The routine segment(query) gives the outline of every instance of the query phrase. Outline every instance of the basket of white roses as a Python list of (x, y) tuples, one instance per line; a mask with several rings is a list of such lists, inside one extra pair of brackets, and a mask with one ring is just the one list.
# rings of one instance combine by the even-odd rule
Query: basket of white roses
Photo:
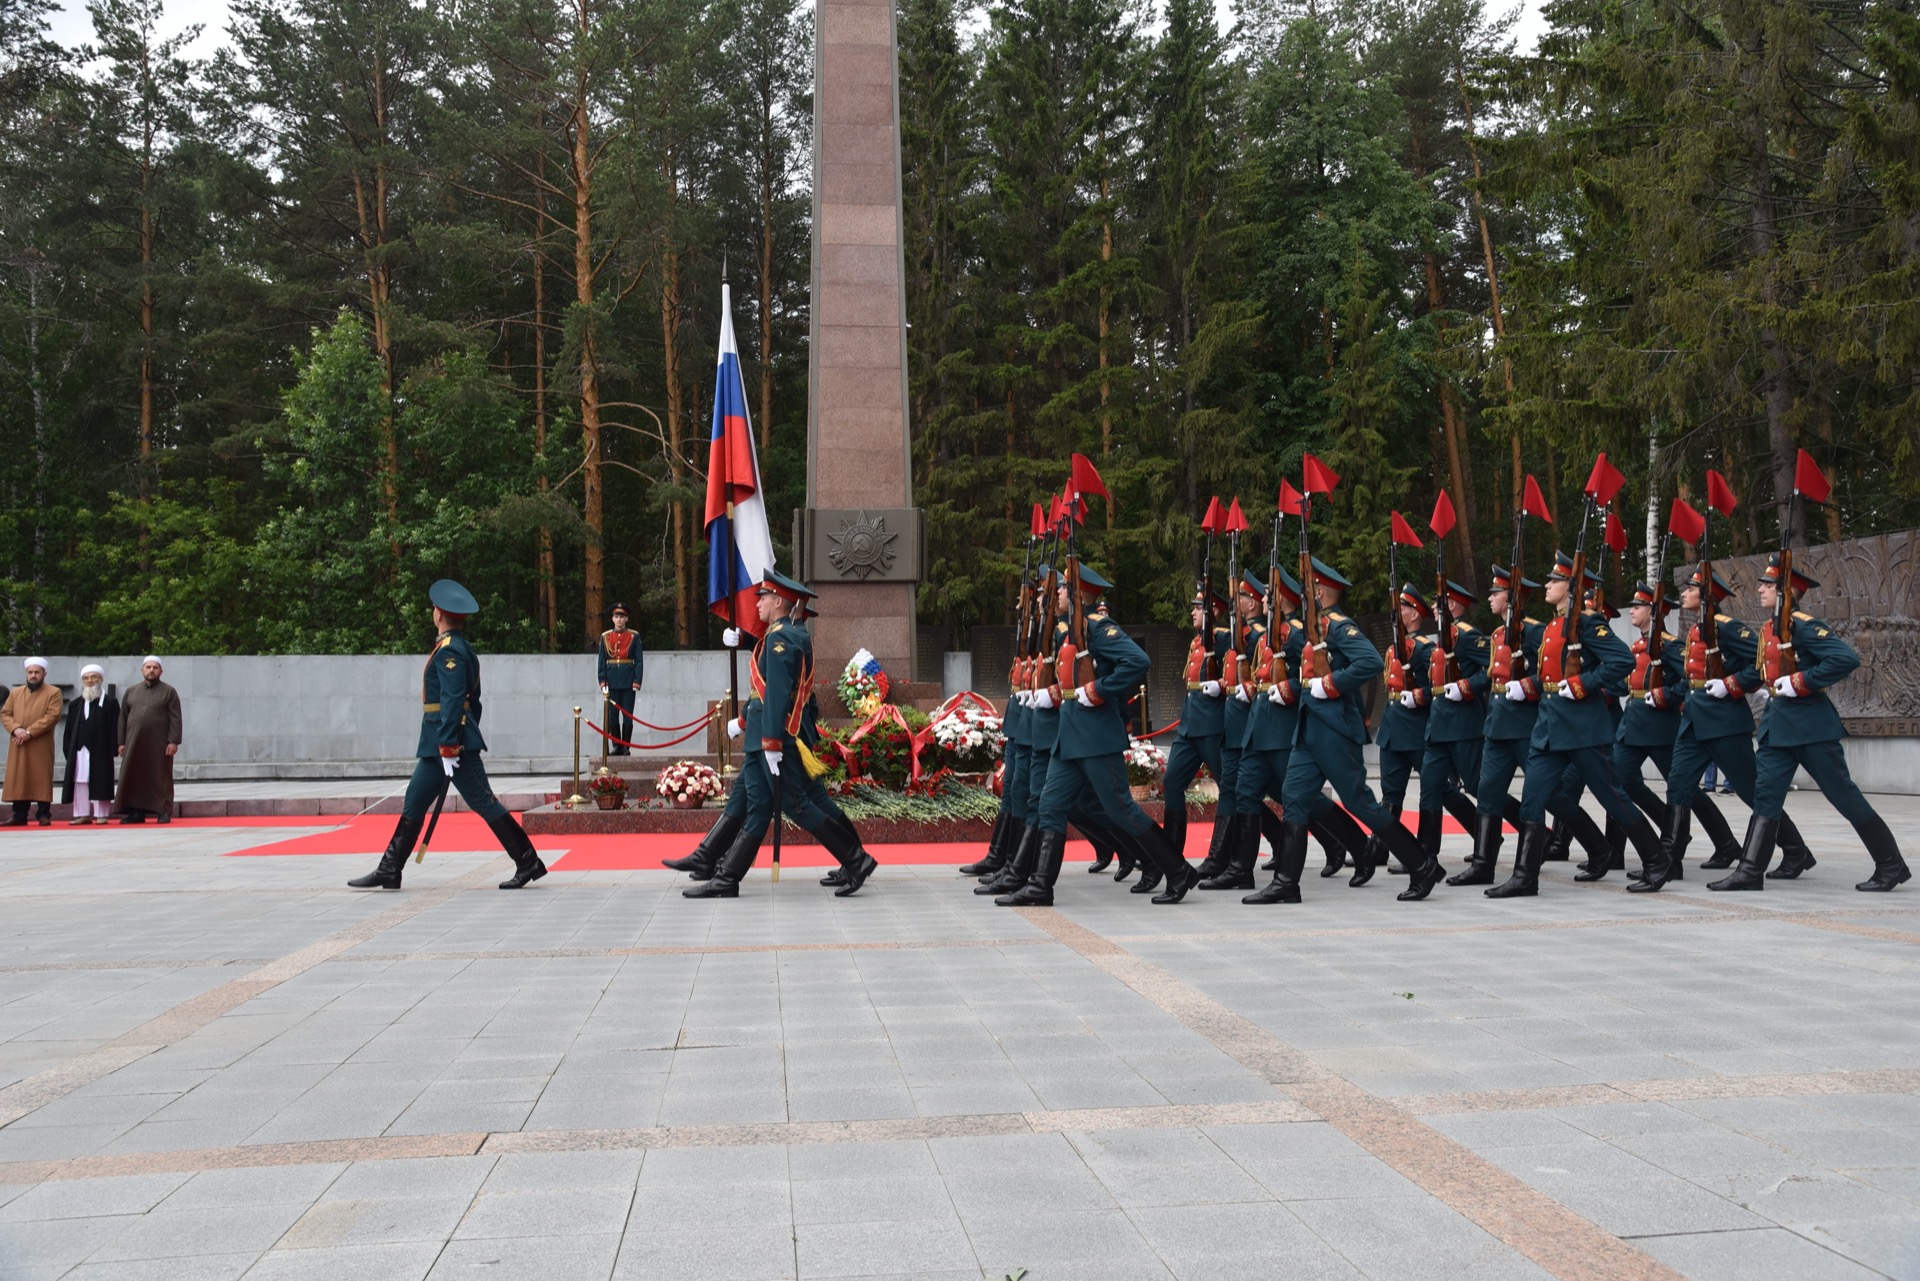
[(992, 771), (1000, 757), (1005, 740), (1001, 718), (990, 711), (971, 705), (959, 705), (934, 720), (930, 727), (932, 744), (938, 751), (938, 763), (961, 775), (985, 775)]
[(710, 766), (700, 761), (677, 761), (663, 769), (656, 780), (654, 789), (657, 795), (667, 799), (676, 808), (699, 808), (706, 800), (721, 797), (725, 791), (725, 785), (720, 773)]
[(1166, 752), (1152, 743), (1138, 738), (1131, 738), (1124, 757), (1130, 787), (1136, 799), (1150, 799), (1159, 790), (1166, 768)]

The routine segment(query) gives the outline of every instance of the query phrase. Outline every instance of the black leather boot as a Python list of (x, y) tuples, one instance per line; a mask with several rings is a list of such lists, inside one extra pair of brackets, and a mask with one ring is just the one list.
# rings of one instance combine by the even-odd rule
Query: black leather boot
[[(1038, 858), (1041, 830), (1031, 825), (1023, 825), (1019, 844), (1000, 871), (983, 879), (972, 891), (976, 895), (1001, 895), (1010, 893), (1023, 884), (1031, 874)], [(1064, 833), (1060, 833), (1061, 839), (1064, 844)]]
[(683, 858), (663, 860), (662, 867), (687, 873), (691, 879), (697, 881), (711, 879), (714, 868), (720, 857), (736, 838), (745, 820), (744, 814), (723, 813), (692, 852)]
[(1672, 808), (1670, 805), (1663, 814), (1648, 814), (1649, 823), (1655, 827), (1667, 858), (1670, 881), (1683, 880), (1683, 864), (1681, 859), (1674, 857), (1670, 837), (1670, 830), (1672, 819)]
[(1604, 856), (1607, 861), (1608, 870), (1624, 870), (1624, 850), (1616, 852), (1599, 824), (1583, 809), (1577, 807), (1568, 817), (1568, 829), (1573, 839), (1588, 855), (1588, 861)]
[(1388, 828), (1385, 834), (1390, 851), (1408, 868), (1409, 884), (1397, 897), (1398, 901), (1420, 901), (1425, 899), (1442, 878), (1443, 870), (1436, 856), (1429, 853), (1415, 834), (1407, 829), (1402, 823), (1395, 821)]
[[(1733, 835), (1727, 819), (1710, 796), (1703, 790), (1698, 790), (1691, 806), (1691, 816), (1698, 820), (1703, 834), (1713, 843), (1713, 854), (1701, 864), (1702, 870), (1717, 870), (1734, 866), (1743, 854), (1743, 843)], [(1675, 863), (1677, 880), (1681, 851), (1670, 849), (1669, 854)]]
[[(1670, 804), (1664, 825), (1662, 839), (1670, 863), (1676, 870), (1682, 866), (1684, 854), (1690, 843), (1692, 813), (1690, 807)], [(1727, 865), (1710, 860), (1703, 864), (1703, 868), (1710, 869)]]
[[(1224, 830), (1229, 820), (1219, 816), (1217, 812), (1207, 850), (1200, 865), (1202, 876), (1211, 876), (1224, 865)], [(1184, 859), (1189, 817), (1184, 809), (1178, 812), (1168, 811), (1161, 826), (1167, 845)]]
[[(1251, 816), (1235, 815), (1227, 821), (1224, 842), (1225, 850), (1220, 871), (1199, 881), (1198, 888), (1202, 890), (1252, 890), (1255, 886), (1253, 870), (1258, 848), (1258, 828)], [(1246, 838), (1249, 834), (1253, 839), (1250, 845)]]
[[(1443, 817), (1440, 811), (1422, 811), (1417, 811), (1417, 841), (1428, 860), (1437, 866), (1443, 827)], [(1440, 872), (1444, 877), (1445, 869), (1441, 865)]]
[(1645, 816), (1636, 811), (1633, 823), (1627, 827), (1626, 834), (1640, 862), (1638, 877), (1627, 884), (1628, 893), (1647, 893), (1659, 891), (1671, 878), (1671, 866), (1659, 834)]
[(1765, 889), (1766, 871), (1775, 851), (1779, 826), (1779, 819), (1766, 819), (1755, 816), (1750, 819), (1747, 837), (1739, 864), (1730, 876), (1707, 884), (1710, 891), (1761, 891)]
[(402, 873), (418, 839), (424, 820), (410, 818), (403, 815), (397, 824), (388, 846), (375, 870), (367, 875), (347, 882), (350, 888), (363, 889), (400, 889), (402, 885)]
[[(1139, 881), (1129, 887), (1129, 892), (1136, 894), (1154, 894), (1160, 886), (1164, 873), (1159, 861), (1149, 857), (1150, 852), (1141, 841), (1116, 834), (1121, 843), (1122, 851), (1131, 856), (1141, 873)], [(1165, 835), (1161, 832), (1158, 839), (1171, 850), (1171, 845), (1165, 841)], [(1180, 858), (1182, 866), (1187, 866), (1185, 859)]]
[(1539, 875), (1552, 834), (1545, 823), (1525, 823), (1520, 827), (1514, 870), (1508, 880), (1482, 892), (1490, 898), (1537, 896)]
[[(749, 829), (743, 824), (734, 841), (717, 861), (712, 877), (681, 892), (684, 898), (738, 898), (740, 883), (756, 858), (765, 830), (755, 831)], [(772, 821), (783, 821), (777, 811)]]
[(1780, 817), (1780, 825), (1777, 841), (1783, 864), (1791, 861), (1801, 872), (1815, 866), (1817, 862), (1790, 815), (1783, 812)]
[[(1603, 835), (1607, 848), (1602, 854), (1580, 863), (1573, 879), (1579, 882), (1589, 882), (1603, 879), (1614, 864), (1616, 844), (1620, 852), (1619, 856), (1623, 861), (1626, 841), (1626, 831), (1610, 814)], [(1555, 820), (1555, 832), (1562, 831), (1561, 821)]]
[(1283, 822), (1281, 843), (1276, 847), (1273, 877), (1269, 884), (1255, 893), (1243, 897), (1242, 903), (1257, 905), (1284, 903), (1301, 903), (1300, 879), (1304, 869), (1307, 853), (1308, 825)]
[(836, 897), (848, 897), (857, 892), (878, 866), (877, 862), (864, 847), (853, 824), (841, 816), (829, 814), (827, 824), (815, 835), (840, 864), (836, 874), (821, 879), (821, 884), (834, 887)]
[(516, 869), (514, 875), (497, 886), (504, 890), (517, 890), (546, 875), (549, 869), (540, 858), (523, 828), (510, 814), (503, 814), (499, 818), (488, 821), (488, 825), (514, 862)]
[(1494, 872), (1503, 838), (1503, 821), (1499, 815), (1488, 815), (1475, 812), (1474, 847), (1467, 867), (1461, 872), (1447, 878), (1447, 884), (1455, 886), (1491, 885), (1494, 880)]
[[(1344, 868), (1346, 861), (1345, 851), (1336, 845), (1322, 841), (1322, 851), (1326, 861), (1319, 873), (1322, 878), (1329, 878), (1339, 873)], [(1356, 869), (1364, 865), (1370, 868), (1379, 866), (1384, 860), (1385, 849), (1376, 847), (1370, 838), (1362, 854), (1355, 856)]]
[(1021, 822), (1007, 810), (1002, 809), (998, 814), (989, 839), (985, 857), (980, 861), (961, 866), (957, 871), (964, 876), (981, 877), (993, 874), (1006, 864), (1010, 851), (1017, 843), (1017, 826)]
[(1464, 791), (1454, 790), (1443, 795), (1443, 805), (1447, 813), (1459, 823), (1466, 833), (1470, 834), (1475, 831), (1478, 811), (1475, 803)]
[(1875, 865), (1875, 873), (1871, 878), (1856, 885), (1856, 890), (1863, 892), (1889, 892), (1901, 884), (1911, 879), (1911, 872), (1901, 853), (1897, 842), (1884, 820), (1876, 815), (1870, 824), (1861, 829), (1860, 834)]
[(1042, 831), (1036, 843), (1034, 867), (1027, 881), (1008, 894), (995, 899), (995, 904), (1003, 906), (1052, 906), (1054, 901), (1054, 887), (1062, 868), (1064, 856), (1065, 833)]
[(1139, 835), (1122, 837), (1131, 841), (1143, 868), (1155, 869), (1155, 880), (1164, 882), (1164, 888), (1151, 898), (1154, 904), (1177, 904), (1198, 884), (1200, 878), (1195, 869), (1166, 841), (1164, 833), (1156, 826), (1151, 825)]
[(1780, 865), (1765, 873), (1766, 879), (1775, 880), (1793, 880), (1817, 865), (1817, 858), (1801, 843), (1796, 842), (1797, 848), (1784, 850)]
[(1329, 804), (1316, 807), (1308, 823), (1309, 832), (1324, 845), (1330, 837), (1338, 842), (1350, 856), (1355, 870), (1348, 883), (1351, 888), (1364, 887), (1388, 861), (1388, 853), (1384, 843), (1360, 826), (1343, 807)]
[(1570, 859), (1572, 833), (1570, 821), (1562, 816), (1557, 816), (1552, 819), (1550, 834), (1543, 861), (1566, 861)]
[(1103, 873), (1112, 863), (1115, 856), (1115, 847), (1102, 838), (1087, 834), (1089, 842), (1095, 852), (1095, 858), (1086, 870), (1090, 874)]

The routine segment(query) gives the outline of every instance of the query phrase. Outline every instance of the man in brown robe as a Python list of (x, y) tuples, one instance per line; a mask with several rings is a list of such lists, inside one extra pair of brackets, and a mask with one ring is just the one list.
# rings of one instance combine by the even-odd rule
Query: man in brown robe
[(0, 799), (12, 803), (12, 814), (5, 826), (26, 826), (30, 805), (37, 804), (37, 818), (41, 827), (51, 824), (55, 735), (63, 700), (58, 688), (47, 683), (48, 662), (44, 658), (32, 657), (24, 661), (26, 683), (12, 688), (0, 712), (0, 728), (6, 733), (8, 752)]
[(163, 824), (171, 822), (173, 803), (173, 759), (182, 740), (181, 704), (177, 691), (161, 680), (162, 663), (151, 654), (142, 663), (142, 681), (128, 690), (121, 700), (119, 738), (123, 767), (118, 784), (118, 798), (123, 810), (121, 823), (144, 823), (151, 813)]

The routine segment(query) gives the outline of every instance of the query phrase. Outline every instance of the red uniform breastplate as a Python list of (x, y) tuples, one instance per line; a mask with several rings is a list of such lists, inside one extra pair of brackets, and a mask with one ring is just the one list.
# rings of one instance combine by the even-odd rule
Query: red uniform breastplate
[(1491, 639), (1491, 651), (1489, 669), (1489, 677), (1492, 682), (1503, 685), (1512, 679), (1513, 653), (1506, 639), (1505, 627), (1503, 623), (1495, 629)]
[(1707, 649), (1700, 635), (1700, 625), (1696, 624), (1689, 628), (1686, 651), (1686, 671), (1689, 681), (1694, 683), (1703, 682), (1707, 679)]
[(629, 659), (633, 640), (637, 633), (630, 630), (622, 631), (609, 631), (604, 633), (602, 639), (607, 651), (608, 661), (621, 661)]
[(1539, 657), (1539, 673), (1543, 682), (1556, 684), (1562, 680), (1568, 642), (1568, 631), (1573, 622), (1570, 615), (1549, 626), (1540, 646)]
[(1635, 659), (1635, 667), (1629, 678), (1629, 690), (1636, 694), (1643, 694), (1648, 690), (1647, 675), (1651, 661), (1645, 638), (1634, 641), (1632, 649)]
[(1775, 634), (1775, 623), (1770, 620), (1762, 626), (1760, 651), (1762, 670), (1769, 685), (1777, 681), (1782, 675), (1786, 675), (1782, 661), (1782, 648)]
[(1386, 680), (1389, 693), (1396, 697), (1406, 689), (1406, 675), (1404, 662), (1397, 646), (1392, 646), (1387, 652), (1387, 661)]
[(1184, 672), (1184, 678), (1189, 688), (1195, 687), (1205, 679), (1203, 673), (1209, 656), (1200, 636), (1196, 635), (1191, 638), (1188, 656)]

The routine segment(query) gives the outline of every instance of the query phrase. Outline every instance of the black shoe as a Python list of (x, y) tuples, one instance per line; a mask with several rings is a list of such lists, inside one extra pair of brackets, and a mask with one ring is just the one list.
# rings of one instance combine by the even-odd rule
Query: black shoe
[(986, 856), (983, 860), (962, 866), (957, 870), (962, 876), (983, 877), (999, 871), (1007, 863), (1011, 850), (1018, 845), (1020, 820), (1003, 809), (997, 816), (988, 842)]
[(739, 882), (730, 880), (723, 880), (716, 876), (682, 891), (682, 896), (691, 899), (718, 898), (737, 898), (739, 894)]
[(1276, 846), (1274, 860), (1275, 868), (1273, 878), (1267, 885), (1255, 893), (1243, 897), (1242, 902), (1249, 905), (1296, 904), (1301, 902), (1300, 880), (1307, 856), (1308, 824), (1283, 823), (1280, 843)]
[(863, 848), (859, 848), (851, 862), (844, 868), (845, 884), (835, 890), (835, 897), (848, 897), (858, 892), (877, 868), (877, 861)]
[(1494, 872), (1503, 838), (1504, 828), (1501, 816), (1475, 813), (1474, 848), (1467, 867), (1461, 872), (1446, 878), (1446, 883), (1452, 886), (1492, 885), (1494, 880)]
[(1115, 854), (1113, 849), (1102, 844), (1094, 844), (1095, 859), (1085, 870), (1090, 874), (1098, 874), (1106, 871), (1113, 861)]
[(1911, 879), (1911, 872), (1900, 852), (1897, 842), (1884, 820), (1876, 815), (1868, 826), (1862, 828), (1860, 834), (1875, 865), (1875, 874), (1866, 881), (1856, 884), (1856, 890), (1863, 892), (1890, 892), (1899, 885)]
[(847, 883), (843, 868), (835, 867), (819, 879), (819, 884), (824, 887), (835, 887)]
[[(144, 824), (146, 820), (145, 812), (130, 811), (123, 814), (120, 820), (121, 825), (131, 825)], [(26, 819), (22, 816), (8, 825), (25, 825)]]
[[(172, 812), (168, 811), (157, 816), (156, 822), (161, 825), (166, 825), (171, 823), (172, 819)], [(50, 815), (42, 814), (40, 823), (44, 826), (50, 822)]]
[(1523, 823), (1519, 834), (1514, 871), (1507, 881), (1482, 891), (1490, 898), (1537, 896), (1539, 874), (1551, 836), (1545, 823)]
[(1774, 854), (1778, 835), (1779, 820), (1754, 816), (1750, 820), (1746, 841), (1739, 865), (1730, 876), (1707, 884), (1710, 891), (1763, 891), (1766, 887), (1766, 869)]

